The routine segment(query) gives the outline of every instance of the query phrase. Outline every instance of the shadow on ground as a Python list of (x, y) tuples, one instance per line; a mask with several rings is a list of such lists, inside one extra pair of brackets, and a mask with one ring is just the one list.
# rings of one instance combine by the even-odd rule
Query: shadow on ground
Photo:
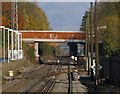
[(109, 84), (104, 83), (97, 86), (95, 85), (95, 81), (91, 81), (91, 80), (90, 76), (83, 76), (81, 77), (80, 78), (80, 82), (84, 85), (88, 87), (88, 94), (120, 94), (120, 87), (119, 87)]

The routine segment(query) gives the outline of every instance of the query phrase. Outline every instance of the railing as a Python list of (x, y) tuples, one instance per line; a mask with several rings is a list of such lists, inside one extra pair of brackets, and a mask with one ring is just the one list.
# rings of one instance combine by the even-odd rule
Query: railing
[(100, 71), (100, 77), (104, 78), (108, 80), (109, 78), (109, 82), (112, 84), (119, 85), (120, 87), (120, 72), (119, 74), (120, 70), (120, 57), (100, 57), (100, 64), (102, 65), (102, 69)]
[(12, 29), (6, 28), (4, 26), (0, 26), (0, 35), (1, 37), (0, 42), (0, 46), (2, 47), (0, 47), (2, 51), (0, 58), (3, 58), (2, 62), (6, 62), (6, 59), (9, 64), (10, 60), (14, 60), (21, 59), (23, 57), (22, 44), (22, 33), (18, 33), (20, 32)]

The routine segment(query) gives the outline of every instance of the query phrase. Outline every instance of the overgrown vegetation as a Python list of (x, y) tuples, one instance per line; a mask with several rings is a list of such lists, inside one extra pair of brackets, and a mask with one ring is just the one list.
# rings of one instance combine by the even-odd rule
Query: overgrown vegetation
[(120, 37), (118, 28), (120, 25), (118, 21), (118, 19), (120, 16), (120, 15), (118, 15), (119, 10), (120, 12), (119, 8), (119, 6), (118, 2), (109, 2), (105, 3), (107, 2), (101, 2), (103, 3), (99, 3), (100, 7), (98, 10), (99, 19), (98, 20), (98, 26), (107, 26), (107, 27), (103, 32), (105, 33), (101, 33), (102, 32), (102, 28), (101, 30), (100, 35), (103, 36), (101, 40), (103, 40), (104, 44), (104, 47), (106, 51), (109, 55), (120, 55), (119, 53), (116, 53), (116, 50), (117, 52), (120, 48), (119, 45), (118, 45), (120, 41), (119, 40)]
[(23, 43), (23, 51), (25, 58), (29, 61), (34, 63), (35, 62), (36, 62), (35, 58), (35, 54), (33, 53), (35, 53), (35, 49), (27, 44)]
[(51, 59), (53, 59), (55, 54), (55, 47), (49, 45), (49, 43), (40, 43), (39, 48), (39, 53), (40, 57), (44, 60), (43, 61)]
[[(19, 28), (17, 29), (21, 30), (19, 29), (26, 30), (49, 30), (49, 24), (47, 20), (47, 18), (45, 12), (34, 3), (28, 2), (19, 2), (17, 3), (18, 5), (18, 22)], [(11, 28), (11, 3), (7, 2), (2, 2), (2, 25), (7, 26), (5, 27)]]
[[(120, 17), (120, 3), (118, 2), (100, 2), (100, 0), (97, 6), (97, 14), (98, 18), (97, 21), (97, 25), (98, 27), (105, 26), (108, 28), (100, 29), (98, 30), (99, 34), (99, 40), (103, 40), (101, 41), (103, 42), (106, 55), (109, 55), (107, 54), (111, 55), (120, 56), (120, 23), (119, 25), (120, 21), (119, 19)], [(87, 17), (86, 14), (87, 16), (86, 12), (85, 15), (83, 17), (82, 24), (80, 28), (80, 30), (86, 31), (86, 21)], [(93, 25), (94, 23), (94, 7), (93, 5), (92, 20)], [(92, 27), (94, 32), (94, 25)]]
[[(46, 16), (45, 12), (34, 3), (30, 2), (20, 2), (16, 3), (18, 4), (18, 29), (21, 30), (50, 30), (49, 23)], [(9, 69), (10, 70), (14, 70), (12, 71), (16, 72), (16, 70), (22, 68), (20, 67), (24, 67), (33, 66), (31, 65), (36, 64), (35, 51), (34, 46), (31, 46), (25, 43), (23, 43), (23, 49), (24, 55), (22, 60), (16, 61), (12, 61), (9, 63), (5, 63), (1, 64), (3, 65), (3, 74), (8, 74)], [(11, 28), (11, 2), (2, 2), (2, 25), (8, 28)], [(43, 54), (46, 58), (51, 57), (52, 52), (50, 51), (53, 51), (53, 48), (47, 44), (41, 44), (44, 46), (41, 50)], [(2, 44), (1, 42), (0, 44)]]
[[(45, 13), (42, 9), (38, 7), (36, 3), (26, 2), (19, 2), (17, 3), (18, 5), (18, 29), (21, 30), (50, 30), (49, 23), (47, 20), (46, 14)], [(2, 23), (3, 21), (2, 25), (4, 25), (6, 27), (11, 28), (11, 3), (9, 2), (2, 2)], [(35, 58), (34, 47), (32, 47), (24, 43), (23, 47), (24, 53), (24, 57), (31, 62), (35, 62)], [(47, 44), (41, 44), (44, 46), (41, 51), (42, 51), (44, 57), (46, 54), (46, 57), (51, 57), (51, 51), (54, 49), (50, 46), (48, 45), (50, 44), (45, 45)], [(46, 47), (47, 45), (47, 49)]]
[(19, 16), (19, 29), (23, 29), (22, 30), (24, 29), (27, 30), (25, 29), (29, 30), (33, 30), (31, 29), (36, 30), (49, 30), (49, 24), (47, 20), (47, 18), (44, 11), (38, 7), (35, 3), (23, 2), (25, 3), (18, 3), (18, 5), (19, 9), (18, 7), (19, 12), (18, 10)]

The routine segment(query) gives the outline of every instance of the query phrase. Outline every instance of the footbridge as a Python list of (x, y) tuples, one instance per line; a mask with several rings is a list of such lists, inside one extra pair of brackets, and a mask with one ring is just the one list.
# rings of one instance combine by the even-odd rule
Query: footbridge
[[(8, 63), (10, 59), (11, 60), (15, 60), (20, 59), (23, 57), (22, 45), (22, 41), (23, 41), (33, 46), (34, 47), (36, 52), (35, 51), (36, 56), (40, 56), (38, 54), (38, 44), (42, 42), (52, 42), (59, 43), (63, 42), (67, 43), (70, 48), (71, 46), (71, 52), (75, 51), (75, 50), (77, 47), (77, 43), (84, 43), (85, 41), (85, 32), (79, 31), (47, 31), (25, 30), (18, 30), (18, 31), (4, 27), (5, 26), (0, 26), (0, 36), (2, 36), (1, 38), (1, 42), (2, 48), (1, 46), (2, 52), (2, 58), (4, 58), (4, 62), (5, 62), (7, 58)], [(76, 51), (77, 53), (77, 50)]]
[(82, 45), (85, 41), (85, 32), (79, 31), (43, 31), (27, 30), (19, 30), (20, 33), (22, 33), (22, 40), (27, 43), (34, 45), (36, 57), (39, 57), (38, 50), (38, 44), (41, 42), (49, 42), (62, 43), (60, 42), (64, 43), (64, 42), (68, 43), (69, 48), (70, 46), (70, 51), (72, 54), (72, 55), (76, 56), (78, 51), (77, 48), (77, 43), (82, 43)]
[(85, 40), (85, 32), (79, 31), (42, 31), (28, 30), (20, 30), (20, 31), (22, 34), (22, 39), (23, 41), (31, 43), (36, 42), (80, 42)]

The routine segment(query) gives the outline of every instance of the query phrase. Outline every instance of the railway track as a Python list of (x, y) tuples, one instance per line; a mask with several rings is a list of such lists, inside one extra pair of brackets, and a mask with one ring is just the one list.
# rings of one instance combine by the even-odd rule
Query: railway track
[[(34, 67), (29, 71), (21, 75), (24, 77), (26, 77), (32, 73), (36, 71), (37, 68), (38, 70), (39, 66), (36, 66)], [(2, 91), (3, 91), (9, 88), (10, 87), (11, 87), (17, 84), (22, 80), (20, 79), (16, 80), (18, 81), (12, 81), (14, 82), (10, 85), (9, 85), (2, 89)], [(45, 67), (43, 66), (39, 68)]]
[[(43, 92), (47, 93), (51, 91), (55, 83), (56, 75), (53, 75), (52, 71), (51, 73), (47, 73), (42, 81), (40, 78), (38, 81), (37, 81), (30, 87), (25, 91), (21, 91), (24, 92), (28, 93), (31, 92), (36, 92), (43, 93)], [(53, 69), (55, 70), (59, 70), (60, 68), (60, 66), (57, 66)]]
[[(52, 89), (55, 83), (56, 75), (54, 76), (48, 81), (44, 87), (40, 92), (43, 93), (43, 92), (47, 94), (50, 92), (51, 92)], [(62, 66), (60, 66), (56, 67), (55, 71), (56, 70), (60, 71), (61, 67)]]
[(56, 74), (54, 73), (60, 69), (60, 66), (54, 66), (54, 67), (53, 69), (51, 65), (51, 68), (50, 65), (46, 65), (40, 68), (37, 67), (36, 69), (26, 74), (23, 78), (19, 80), (7, 87), (3, 90), (3, 94), (5, 92), (17, 92), (19, 94), (25, 92), (25, 93), (36, 92), (50, 92), (50, 91), (54, 85), (55, 81), (55, 80), (57, 73)]
[[(28, 73), (19, 81), (8, 87), (4, 90), (3, 89), (3, 93), (6, 92), (17, 92), (17, 94), (25, 93), (29, 94), (31, 92), (37, 92), (41, 94), (44, 93), (50, 93), (54, 87), (57, 76), (57, 75), (61, 74), (62, 70), (61, 72), (61, 64), (57, 65), (54, 66), (52, 65), (47, 65), (43, 66), (40, 68), (37, 67), (37, 68), (32, 71), (31, 71)], [(70, 67), (67, 68), (69, 68), (68, 71), (69, 69), (68, 74), (68, 79), (69, 83), (68, 84), (68, 94), (71, 94), (72, 92), (72, 85), (71, 81), (72, 83), (71, 78)]]
[(55, 83), (55, 78), (57, 77), (54, 76), (49, 80), (48, 81), (41, 91), (39, 92), (44, 93), (42, 92), (46, 93), (49, 93), (52, 89)]
[[(50, 72), (51, 68), (50, 66), (43, 66), (43, 67), (35, 69), (35, 70), (27, 74), (21, 79), (12, 84), (4, 89), (3, 88), (3, 92), (23, 92), (27, 90), (25, 89), (29, 89), (26, 87), (34, 86), (32, 85), (37, 84), (38, 81), (39, 83), (39, 79), (42, 80), (44, 79), (46, 74)], [(18, 89), (15, 91), (13, 90)]]
[(68, 94), (72, 94), (72, 78), (70, 70), (70, 66), (68, 62)]

